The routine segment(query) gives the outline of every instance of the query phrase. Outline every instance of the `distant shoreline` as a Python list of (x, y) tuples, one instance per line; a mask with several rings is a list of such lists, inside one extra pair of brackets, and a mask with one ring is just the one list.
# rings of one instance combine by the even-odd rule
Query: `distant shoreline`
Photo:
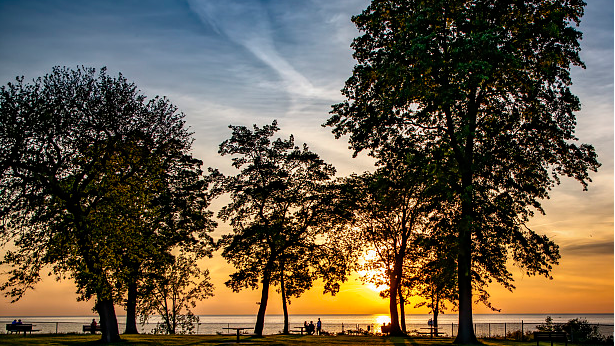
[[(557, 312), (549, 312), (547, 313), (476, 313), (472, 316), (526, 316), (533, 315), (540, 316), (547, 315), (551, 316), (558, 315), (577, 315), (581, 316), (592, 315), (611, 315), (615, 316), (615, 312), (601, 312), (597, 313), (593, 312), (581, 312), (577, 313), (563, 312), (565, 313)], [(289, 314), (289, 316), (371, 316), (388, 315), (388, 313), (356, 314), (323, 313), (322, 313), (304, 313), (300, 314)], [(93, 313), (88, 315), (0, 315), (0, 318), (35, 317), (87, 317), (98, 316), (97, 314)], [(218, 316), (222, 317), (227, 316), (243, 316), (247, 317), (257, 315), (255, 314), (200, 314), (196, 316), (211, 316), (213, 317)], [(442, 313), (438, 316), (457, 316), (457, 313)], [(432, 314), (406, 314), (406, 316), (428, 316)], [(283, 314), (268, 314), (265, 316), (283, 316)], [(125, 314), (117, 314), (116, 317), (125, 317)]]

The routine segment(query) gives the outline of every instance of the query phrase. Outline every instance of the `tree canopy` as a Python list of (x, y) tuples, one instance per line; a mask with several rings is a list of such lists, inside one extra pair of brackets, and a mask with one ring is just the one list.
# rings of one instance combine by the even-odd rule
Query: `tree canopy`
[(537, 274), (547, 276), (560, 257), (557, 245), (546, 236), (535, 233), (525, 225), (534, 212), (543, 212), (540, 202), (563, 176), (574, 177), (586, 188), (590, 181), (589, 172), (596, 171), (599, 166), (594, 148), (587, 144), (577, 144), (574, 134), (575, 114), (580, 108), (580, 101), (571, 92), (570, 66), (584, 66), (579, 57), (581, 33), (576, 29), (584, 10), (584, 1), (510, 1), (456, 1), (374, 0), (363, 12), (352, 19), (362, 33), (351, 43), (357, 63), (343, 90), (346, 101), (333, 106), (332, 116), (327, 122), (337, 137), (348, 134), (350, 143), (355, 152), (366, 150), (377, 158), (392, 149), (424, 151), (429, 154), (434, 177), (446, 182), (450, 190), (448, 205), (454, 210), (452, 231), (456, 238), (459, 302), (459, 328), (456, 343), (476, 343), (472, 325), (472, 283), (497, 281), (512, 290), (513, 277), (505, 265), (510, 257), (530, 275)]
[(404, 322), (404, 296), (402, 292), (403, 284), (408, 275), (407, 270), (412, 253), (416, 252), (414, 241), (420, 233), (427, 232), (431, 225), (431, 214), (436, 211), (434, 201), (427, 192), (430, 188), (430, 178), (424, 175), (423, 157), (409, 154), (397, 158), (389, 154), (385, 161), (380, 160), (381, 167), (373, 173), (365, 173), (360, 176), (353, 175), (345, 180), (347, 194), (338, 198), (347, 200), (341, 202), (350, 214), (346, 228), (347, 236), (357, 241), (362, 250), (376, 254), (365, 263), (369, 273), (382, 273), (367, 279), (388, 287), (383, 295), (389, 298), (389, 308), (391, 320), (390, 334), (397, 335), (404, 333), (405, 323), (400, 323), (399, 305), (401, 309), (401, 318)]
[(223, 250), (222, 256), (237, 269), (226, 284), (235, 291), (250, 287), (254, 289), (261, 285), (261, 299), (254, 332), (258, 335), (262, 334), (270, 284), (279, 283), (285, 312), (288, 299), (292, 296), (298, 296), (312, 285), (313, 280), (320, 272), (329, 283), (326, 287), (334, 291), (338, 286), (331, 283), (339, 278), (339, 268), (342, 278), (347, 271), (344, 261), (335, 262), (327, 244), (323, 242), (323, 228), (319, 227), (322, 217), (331, 206), (327, 201), (333, 197), (328, 193), (328, 184), (335, 171), (333, 167), (322, 160), (304, 144), (302, 148), (295, 145), (292, 134), (288, 139), (271, 139), (279, 128), (274, 120), (271, 125), (260, 127), (231, 126), (232, 136), (220, 145), (220, 155), (232, 155), (233, 166), (241, 171), (235, 175), (222, 178), (220, 192), (230, 193), (231, 202), (220, 210), (219, 215), (222, 220), (230, 222), (234, 232), (221, 237), (220, 244)]
[(91, 68), (72, 69), (56, 67), (51, 73), (28, 84), (21, 78), (0, 88), (0, 199), (1, 239), (3, 245), (14, 245), (7, 250), (3, 262), (10, 265), (9, 278), (1, 287), (11, 297), (18, 299), (39, 280), (40, 271), (49, 266), (58, 277), (70, 277), (75, 280), (81, 299), (96, 298), (95, 309), (99, 312), (104, 341), (118, 340), (119, 336), (114, 307), (129, 285), (137, 281), (139, 271), (158, 260), (176, 244), (185, 244), (202, 253), (210, 251), (208, 233), (214, 226), (206, 209), (210, 198), (205, 192), (208, 182), (201, 175), (201, 162), (191, 157), (189, 151), (192, 143), (191, 134), (185, 127), (182, 114), (167, 99), (158, 97), (149, 100), (121, 75), (116, 78), (107, 75), (105, 67), (98, 74)]

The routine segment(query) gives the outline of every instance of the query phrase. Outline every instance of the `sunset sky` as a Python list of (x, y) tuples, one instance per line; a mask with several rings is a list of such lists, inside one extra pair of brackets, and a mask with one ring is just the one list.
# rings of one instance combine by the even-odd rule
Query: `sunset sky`
[[(265, 125), (277, 118), (283, 137), (293, 133), (297, 143), (307, 143), (311, 149), (337, 168), (338, 177), (373, 169), (372, 161), (364, 156), (353, 159), (345, 138), (336, 141), (329, 128), (323, 128), (332, 104), (342, 101), (341, 89), (354, 64), (350, 43), (359, 33), (349, 19), (369, 5), (367, 0), (279, 0), (98, 1), (0, 0), (0, 84), (5, 85), (22, 74), (28, 81), (50, 72), (53, 66), (107, 66), (111, 76), (121, 72), (148, 96), (165, 95), (186, 114), (186, 120), (194, 134), (194, 155), (210, 166), (232, 175), (229, 158), (217, 155), (219, 143), (231, 136), (227, 125)], [(573, 69), (573, 92), (580, 97), (584, 109), (577, 114), (577, 134), (580, 141), (595, 145), (602, 167), (585, 193), (579, 183), (567, 178), (555, 188), (544, 205), (547, 215), (534, 218), (529, 225), (536, 231), (549, 235), (560, 247), (562, 259), (553, 272), (554, 280), (524, 276), (522, 270), (513, 267), (517, 288), (512, 294), (495, 284), (490, 290), (493, 305), (505, 313), (613, 313), (613, 249), (613, 94), (613, 0), (589, 0), (580, 28), (584, 35), (581, 55), (588, 69)], [(4, 298), (0, 298), (0, 316), (91, 315), (92, 302), (76, 302), (75, 285), (69, 281), (56, 282), (49, 276), (15, 305)], [(320, 284), (290, 304), (290, 314), (361, 313), (387, 313), (387, 302), (379, 297), (376, 291), (351, 277), (336, 297), (323, 296)], [(199, 303), (194, 312), (198, 314), (256, 314), (260, 291), (232, 292), (222, 284), (233, 270), (217, 253), (214, 258), (202, 262), (210, 270), (216, 288), (214, 297)], [(268, 314), (282, 313), (280, 299), (272, 289)], [(230, 232), (229, 226), (221, 223), (214, 236)], [(407, 313), (428, 313), (425, 309), (413, 309), (411, 303)], [(476, 306), (475, 313), (489, 313), (483, 306)], [(224, 202), (218, 201), (211, 207), (215, 212)]]

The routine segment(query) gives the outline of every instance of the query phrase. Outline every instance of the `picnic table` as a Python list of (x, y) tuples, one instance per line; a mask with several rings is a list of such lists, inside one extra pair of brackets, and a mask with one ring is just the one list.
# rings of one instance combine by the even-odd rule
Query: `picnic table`
[(246, 329), (251, 329), (248, 327), (225, 327), (221, 329), (234, 330), (236, 330), (237, 341), (240, 341), (240, 331), (242, 331)]
[(300, 334), (303, 335), (303, 333), (306, 328), (305, 326), (297, 326), (299, 327), (294, 327), (292, 328), (299, 329), (300, 329)]

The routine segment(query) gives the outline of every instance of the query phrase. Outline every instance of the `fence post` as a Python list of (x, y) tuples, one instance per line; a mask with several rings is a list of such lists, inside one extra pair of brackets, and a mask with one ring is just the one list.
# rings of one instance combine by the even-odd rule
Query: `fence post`
[(506, 323), (504, 323), (504, 324), (504, 339), (505, 341), (507, 336)]
[(56, 322), (56, 334), (58, 334), (58, 322)]
[(491, 338), (490, 333), (491, 327), (490, 329), (490, 325), (492, 324), (488, 323), (488, 338)]
[(451, 336), (454, 337), (454, 323), (451, 323)]
[(523, 341), (524, 335), (524, 322), (522, 319), (521, 324), (521, 340), (519, 341)]

